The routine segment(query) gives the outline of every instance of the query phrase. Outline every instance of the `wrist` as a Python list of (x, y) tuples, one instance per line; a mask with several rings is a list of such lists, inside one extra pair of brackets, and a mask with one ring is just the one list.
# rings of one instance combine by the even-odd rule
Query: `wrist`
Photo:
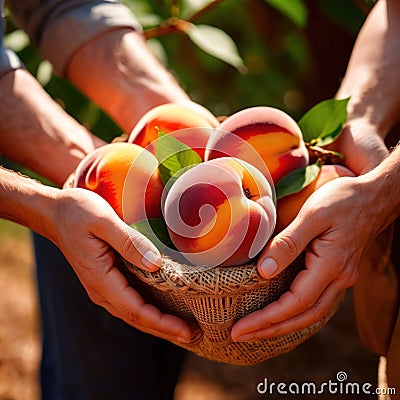
[(392, 154), (385, 158), (383, 162), (371, 171), (359, 178), (364, 188), (364, 195), (374, 196), (374, 200), (367, 205), (371, 212), (376, 216), (375, 220), (371, 220), (371, 224), (375, 224), (381, 231), (397, 219), (400, 215), (400, 147), (398, 146), (393, 152), (397, 151), (397, 155)]
[(344, 164), (353, 171), (357, 176), (365, 173), (376, 167), (387, 155), (388, 151), (382, 138), (379, 134), (377, 127), (369, 122), (366, 118), (354, 118), (350, 117), (337, 141), (332, 145), (332, 149), (338, 151), (344, 155)]
[(0, 190), (0, 218), (7, 219), (22, 225), (52, 240), (52, 222), (50, 216), (50, 210), (52, 202), (56, 195), (59, 189), (44, 185), (30, 178), (9, 170), (0, 167), (0, 179), (1, 183)]
[[(124, 131), (129, 132), (141, 116), (150, 109), (158, 105), (169, 102), (180, 102), (189, 100), (188, 96), (178, 84), (174, 77), (164, 68), (149, 50), (142, 34), (127, 28), (120, 28), (105, 33), (86, 45), (74, 54), (67, 66), (67, 77), (87, 95), (111, 116), (121, 127)], [(90, 74), (84, 73), (90, 69)]]

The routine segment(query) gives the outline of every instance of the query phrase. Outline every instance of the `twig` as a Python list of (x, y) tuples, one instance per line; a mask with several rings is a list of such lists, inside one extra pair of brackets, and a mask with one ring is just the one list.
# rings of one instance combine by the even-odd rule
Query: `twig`
[(148, 39), (165, 35), (176, 33), (186, 33), (189, 28), (192, 24), (189, 22), (175, 17), (171, 17), (166, 20), (161, 22), (159, 26), (145, 30), (144, 33), (145, 38)]
[(185, 33), (194, 22), (204, 14), (225, 0), (214, 0), (209, 3), (200, 9), (192, 15), (186, 20), (181, 19), (175, 16), (173, 16), (161, 22), (160, 25), (153, 28), (150, 28), (144, 31), (144, 35), (146, 39), (150, 39), (155, 37), (177, 33)]
[(314, 163), (318, 160), (323, 164), (343, 164), (343, 154), (334, 151), (328, 150), (318, 146), (314, 146), (307, 143), (306, 144), (309, 153), (310, 163)]
[(194, 22), (198, 19), (204, 14), (224, 1), (225, 0), (213, 0), (202, 8), (200, 9), (196, 12), (190, 17), (189, 17), (187, 21), (190, 22)]

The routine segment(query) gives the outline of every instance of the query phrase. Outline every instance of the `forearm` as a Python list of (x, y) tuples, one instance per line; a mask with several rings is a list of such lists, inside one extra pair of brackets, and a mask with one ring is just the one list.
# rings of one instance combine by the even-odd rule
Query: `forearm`
[(149, 50), (141, 33), (127, 28), (120, 28), (107, 32), (91, 41), (76, 52), (68, 63), (66, 73), (67, 77), (89, 97), (107, 112), (121, 127), (124, 131), (129, 132), (140, 117), (147, 111), (157, 105), (168, 102), (180, 102), (189, 100), (188, 96), (179, 85), (172, 75), (163, 67)]
[(50, 97), (27, 71), (20, 69), (5, 74), (0, 80), (0, 93), (2, 93), (2, 100), (0, 104), (0, 149), (1, 153), (33, 170), (57, 184), (62, 184), (83, 157), (102, 142), (91, 134), (71, 117), (56, 103)]
[(381, 164), (367, 174), (359, 178), (362, 181), (367, 181), (367, 189), (376, 194), (375, 195), (375, 202), (365, 206), (378, 216), (376, 222), (381, 231), (400, 216), (400, 145), (397, 146)]
[(332, 147), (345, 155), (345, 164), (358, 175), (365, 173), (377, 166), (387, 156), (387, 149), (384, 142), (384, 138), (389, 130), (399, 117), (400, 113), (400, 93), (398, 89), (400, 85), (400, 54), (397, 50), (398, 42), (400, 35), (400, 0), (380, 0), (369, 15), (357, 38), (345, 76), (337, 94), (337, 98), (350, 98), (348, 106), (348, 121), (342, 134)]
[(398, 49), (400, 34), (400, 0), (380, 0), (372, 10), (359, 34), (353, 50), (347, 70), (337, 95), (340, 98), (351, 97), (349, 104), (349, 121), (360, 119), (366, 120), (369, 125), (376, 127), (377, 133), (384, 138), (390, 129), (399, 117), (400, 109), (400, 53)]

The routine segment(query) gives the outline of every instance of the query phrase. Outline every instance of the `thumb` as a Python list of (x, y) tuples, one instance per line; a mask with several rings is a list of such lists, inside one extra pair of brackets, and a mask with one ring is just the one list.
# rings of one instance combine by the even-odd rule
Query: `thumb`
[(112, 224), (109, 224), (108, 229), (102, 231), (102, 239), (108, 243), (126, 260), (136, 266), (145, 270), (151, 271), (155, 271), (160, 268), (162, 262), (160, 253), (152, 242), (146, 237), (128, 225), (118, 218), (115, 218)]
[(274, 237), (272, 239), (261, 254), (257, 263), (258, 271), (261, 277), (266, 278), (273, 278), (281, 272), (296, 259), (317, 234), (315, 231), (315, 224), (311, 223), (312, 218), (301, 218), (297, 217), (289, 226)]

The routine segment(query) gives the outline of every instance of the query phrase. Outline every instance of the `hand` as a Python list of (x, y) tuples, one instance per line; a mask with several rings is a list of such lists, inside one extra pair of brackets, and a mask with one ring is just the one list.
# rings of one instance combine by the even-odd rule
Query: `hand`
[(232, 338), (236, 341), (244, 341), (275, 337), (306, 327), (321, 320), (325, 316), (338, 295), (356, 282), (358, 271), (358, 263), (363, 250), (375, 237), (381, 224), (374, 213), (374, 208), (379, 200), (364, 177), (344, 178), (334, 180), (324, 185), (324, 190), (317, 190), (306, 202), (295, 220), (283, 231), (272, 239), (259, 258), (258, 267), (260, 275), (265, 278), (273, 278), (290, 264), (305, 249), (305, 260), (306, 268), (300, 272), (294, 280), (289, 291), (285, 293), (276, 301), (238, 321), (232, 329)]
[(379, 135), (377, 127), (370, 124), (366, 118), (352, 119), (345, 127), (339, 137), (329, 148), (338, 151), (344, 155), (345, 165), (357, 175), (364, 174), (376, 167), (387, 155), (388, 151), (381, 136)]
[(150, 241), (142, 235), (125, 224), (115, 213), (108, 203), (95, 193), (81, 189), (65, 189), (57, 192), (50, 216), (52, 223), (51, 231), (48, 235), (62, 251), (72, 266), (92, 301), (108, 310), (111, 314), (142, 331), (163, 338), (176, 341), (189, 342), (191, 335), (190, 330), (186, 323), (177, 317), (163, 313), (154, 306), (145, 302), (138, 292), (128, 284), (127, 280), (115, 266), (115, 251), (137, 267), (152, 271), (157, 270), (161, 264), (161, 257), (158, 251)]

